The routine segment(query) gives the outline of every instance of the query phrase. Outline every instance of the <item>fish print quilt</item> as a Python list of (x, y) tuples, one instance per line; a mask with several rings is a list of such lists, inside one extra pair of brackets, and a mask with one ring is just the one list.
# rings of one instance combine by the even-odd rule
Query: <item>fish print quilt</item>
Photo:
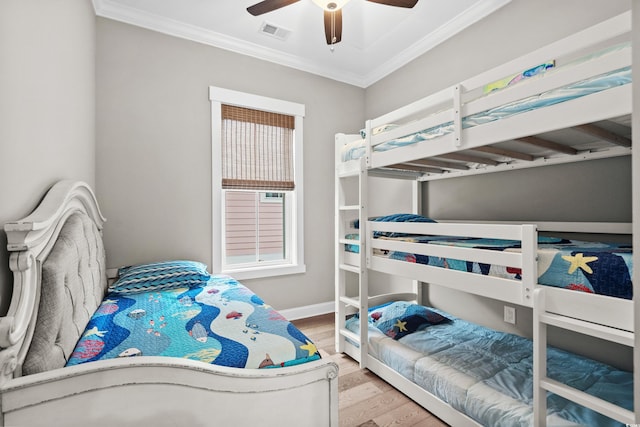
[[(590, 242), (545, 236), (539, 236), (538, 245), (538, 284), (552, 286), (626, 299), (632, 299), (632, 246), (623, 244)], [(511, 279), (521, 280), (521, 269), (504, 266), (486, 264), (410, 253), (389, 251), (377, 251), (376, 255), (386, 256), (393, 259)], [(480, 249), (521, 252), (520, 242), (514, 241), (493, 239), (459, 238), (417, 235), (392, 238), (397, 240), (438, 245), (459, 246)], [(345, 249), (357, 252), (357, 244)], [(351, 239), (358, 239), (352, 234)], [(381, 237), (387, 240), (391, 237)]]
[(149, 356), (163, 356), (187, 358), (221, 366), (241, 368), (272, 368), (299, 364), (321, 358), (316, 346), (298, 329), (251, 291), (233, 278), (222, 275), (214, 275), (205, 286), (172, 289), (123, 295), (109, 292), (91, 319), (68, 362), (67, 366), (98, 360), (122, 357)]

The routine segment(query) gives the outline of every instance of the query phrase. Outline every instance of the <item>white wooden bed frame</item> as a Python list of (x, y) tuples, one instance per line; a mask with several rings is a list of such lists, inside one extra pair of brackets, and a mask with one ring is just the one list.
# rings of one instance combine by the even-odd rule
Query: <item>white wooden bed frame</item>
[[(451, 425), (478, 425), (477, 423), (383, 364), (368, 353), (367, 315), (360, 315), (360, 336), (345, 329), (345, 315), (354, 312), (366, 313), (368, 307), (394, 299), (420, 300), (418, 282), (432, 283), (534, 309), (534, 422), (537, 427), (546, 423), (546, 392), (550, 391), (628, 424), (640, 423), (640, 344), (634, 330), (637, 297), (640, 293), (640, 275), (636, 267), (633, 272), (634, 300), (626, 300), (537, 285), (537, 231), (632, 234), (637, 248), (639, 212), (634, 210), (632, 224), (531, 222), (526, 224), (508, 223), (389, 223), (368, 221), (368, 176), (377, 176), (425, 181), (624, 155), (631, 155), (630, 140), (599, 129), (599, 147), (583, 150), (564, 147), (544, 140), (545, 154), (523, 156), (527, 160), (517, 160), (517, 153), (497, 149), (495, 144), (522, 139), (541, 144), (538, 134), (571, 127), (594, 132), (593, 122), (632, 115), (632, 88), (629, 84), (493, 122), (465, 129), (460, 125), (462, 117), (631, 64), (631, 49), (621, 50), (610, 56), (583, 63), (570, 69), (534, 78), (485, 97), (472, 98), (484, 85), (551, 59), (565, 56), (631, 33), (631, 12), (627, 12), (468, 80), (377, 118), (366, 122), (366, 154), (361, 159), (342, 162), (342, 146), (362, 137), (358, 135), (336, 134), (336, 349), (349, 355)], [(546, 377), (547, 324), (634, 347), (635, 413), (579, 392)], [(374, 255), (375, 248), (522, 268), (522, 280), (510, 280), (388, 259)], [(388, 231), (415, 234), (448, 235), (517, 240), (522, 243), (522, 253), (513, 253), (376, 239), (371, 238), (374, 231)], [(414, 279), (414, 290), (408, 294), (369, 295), (368, 282), (369, 270)], [(373, 151), (375, 145), (453, 120), (456, 130), (448, 135), (387, 151)], [(346, 219), (355, 216), (360, 220), (360, 241), (345, 239), (344, 235), (350, 231)], [(359, 277), (358, 295), (348, 295), (345, 276), (351, 273)], [(390, 123), (401, 124), (396, 129), (374, 135), (373, 129)], [(360, 245), (359, 255), (345, 251), (344, 244)], [(358, 194), (353, 196), (353, 187), (344, 183), (349, 179), (357, 180)], [(479, 151), (500, 153), (499, 157), (477, 157)], [(640, 169), (639, 161), (633, 159), (635, 185)], [(419, 195), (414, 194), (414, 211), (419, 212)], [(637, 209), (640, 197), (635, 189), (633, 205)], [(635, 266), (640, 265), (640, 254), (633, 255)]]
[(104, 425), (265, 425), (272, 426), (295, 425), (338, 426), (337, 365), (326, 358), (297, 366), (266, 370), (227, 368), (185, 359), (162, 357), (141, 357), (98, 361), (21, 377), (21, 367), (29, 348), (35, 325), (40, 292), (41, 267), (67, 218), (75, 212), (86, 212), (101, 232), (104, 221), (92, 191), (84, 182), (62, 181), (54, 185), (34, 212), (26, 218), (5, 224), (10, 254), (10, 267), (14, 274), (13, 294), (8, 314), (0, 319), (0, 394), (1, 412), (0, 425), (14, 426), (55, 425), (73, 426)]

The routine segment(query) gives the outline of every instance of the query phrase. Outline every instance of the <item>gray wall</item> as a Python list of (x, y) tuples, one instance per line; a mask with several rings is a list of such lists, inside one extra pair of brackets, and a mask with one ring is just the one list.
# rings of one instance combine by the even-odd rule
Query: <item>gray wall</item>
[[(434, 218), (488, 220), (616, 221), (631, 221), (631, 186), (629, 158), (617, 158), (583, 163), (507, 172), (466, 178), (437, 181), (425, 185), (423, 191), (423, 210)], [(542, 0), (538, 1), (514, 0), (509, 4), (366, 90), (366, 117), (372, 118), (524, 54), (571, 33), (628, 10), (631, 3), (627, 0), (606, 1), (590, 0)], [(520, 306), (517, 310), (518, 324), (514, 327), (503, 322), (503, 303), (433, 286), (428, 293), (429, 302), (454, 314), (491, 327), (531, 336), (531, 310)], [(602, 344), (590, 339), (577, 339), (553, 331), (552, 342), (567, 344), (568, 348), (583, 352)], [(618, 357), (599, 354), (606, 361), (630, 368), (631, 358), (627, 348), (619, 346), (609, 354), (626, 354), (626, 359), (621, 363)]]
[(109, 266), (179, 257), (199, 260), (211, 265), (212, 250), (211, 117), (208, 89), (210, 85), (306, 104), (306, 116), (304, 121), (305, 247), (307, 273), (268, 279), (245, 280), (245, 284), (276, 308), (284, 309), (328, 302), (334, 299), (333, 275), (334, 134), (338, 132), (357, 132), (364, 121), (364, 90), (313, 75), (234, 53), (109, 20), (98, 18), (97, 23), (97, 189), (107, 221), (105, 228), (105, 242)]
[[(0, 228), (8, 221), (20, 219), (30, 213), (50, 186), (59, 179), (70, 178), (84, 180), (93, 186), (95, 174), (95, 18), (91, 2), (72, 0), (41, 1), (35, 0), (2, 0), (0, 6)], [(0, 231), (0, 312), (4, 313), (8, 305), (12, 280), (8, 265), (5, 232)]]

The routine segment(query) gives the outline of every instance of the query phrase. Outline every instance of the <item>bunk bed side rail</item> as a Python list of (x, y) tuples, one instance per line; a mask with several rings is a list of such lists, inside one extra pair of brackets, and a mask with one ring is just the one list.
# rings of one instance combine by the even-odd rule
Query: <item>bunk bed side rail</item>
[(519, 224), (493, 223), (487, 222), (471, 224), (467, 223), (439, 222), (435, 223), (399, 222), (386, 222), (368, 221), (368, 232), (393, 232), (413, 234), (452, 236), (461, 236), (479, 238), (488, 238), (512, 240), (522, 240), (526, 224)]
[[(531, 134), (528, 129), (521, 132), (513, 131), (521, 126), (516, 120), (505, 135), (495, 134), (490, 122), (475, 127), (486, 128), (488, 136), (481, 132), (472, 138), (466, 135), (471, 129), (462, 129), (461, 118), (535, 95), (631, 65), (630, 49), (613, 50), (605, 55), (595, 56), (588, 61), (576, 61), (567, 69), (562, 68), (526, 79), (516, 84), (485, 96), (485, 87), (509, 75), (516, 74), (542, 63), (571, 56), (601, 46), (605, 43), (617, 42), (621, 36), (626, 36), (631, 30), (631, 13), (627, 12), (543, 47), (533, 52), (435, 93), (384, 115), (367, 121), (367, 148), (368, 168), (377, 168), (405, 162), (412, 159), (433, 156), (458, 149), (465, 149), (521, 137)], [(437, 138), (443, 141), (434, 152), (409, 149), (411, 145), (392, 150), (408, 154), (392, 156), (389, 151), (384, 152), (384, 160), (373, 159), (381, 156), (381, 152), (372, 152), (375, 146), (431, 127), (453, 122), (454, 131), (450, 134)], [(597, 105), (624, 105), (617, 108), (607, 117), (583, 115), (580, 119), (588, 118), (592, 122), (626, 114), (630, 111), (630, 101), (625, 100), (619, 103), (605, 103), (595, 100), (597, 93), (592, 95)], [(395, 122), (397, 127), (372, 136), (372, 129)], [(563, 117), (568, 114), (559, 106), (553, 115)], [(546, 119), (539, 121), (530, 116), (528, 122), (544, 123)], [(565, 123), (563, 127), (577, 125), (585, 122)], [(469, 138), (473, 140), (473, 147), (465, 145)], [(616, 101), (621, 94), (614, 89)], [(551, 109), (558, 106), (548, 106), (543, 109)], [(540, 133), (546, 130), (537, 128)], [(548, 131), (555, 129), (550, 125)]]
[(612, 234), (632, 234), (632, 222), (572, 222), (527, 220), (523, 221), (490, 221), (484, 220), (482, 221), (442, 219), (437, 222), (441, 224), (443, 223), (490, 224), (514, 224), (518, 225), (525, 224), (531, 224), (535, 225), (538, 231), (556, 232), (577, 233)]
[(619, 15), (566, 37), (495, 68), (464, 81), (463, 86), (468, 87), (479, 87), (485, 84), (499, 79), (527, 68), (551, 59), (561, 57), (585, 50), (602, 44), (631, 32), (631, 12), (627, 11)]
[[(537, 229), (535, 224), (468, 224), (446, 223), (402, 223), (367, 221), (368, 252), (371, 269), (407, 277), (426, 278), (423, 281), (442, 285), (471, 293), (526, 306), (532, 306), (532, 293), (537, 281)], [(388, 259), (373, 255), (375, 250), (389, 251), (439, 257), (515, 268), (522, 270), (522, 280), (495, 277), (425, 265), (408, 263), (401, 260)], [(521, 241), (522, 251), (499, 251), (477, 248), (461, 247), (378, 238), (372, 240), (371, 235), (376, 232), (389, 232), (410, 234), (499, 239)]]
[(464, 292), (518, 305), (531, 306), (532, 302), (523, 298), (523, 287), (519, 281), (442, 268), (373, 256), (370, 266), (371, 270), (382, 272), (401, 277), (420, 280), (424, 283), (439, 285)]

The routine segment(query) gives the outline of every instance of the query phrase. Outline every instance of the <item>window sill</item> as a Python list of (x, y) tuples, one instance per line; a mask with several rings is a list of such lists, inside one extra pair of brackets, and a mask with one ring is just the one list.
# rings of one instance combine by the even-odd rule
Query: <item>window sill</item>
[(280, 276), (303, 273), (307, 270), (305, 264), (298, 265), (275, 266), (269, 267), (261, 267), (238, 269), (227, 269), (222, 271), (221, 273), (231, 276), (238, 280), (243, 280), (261, 278)]

